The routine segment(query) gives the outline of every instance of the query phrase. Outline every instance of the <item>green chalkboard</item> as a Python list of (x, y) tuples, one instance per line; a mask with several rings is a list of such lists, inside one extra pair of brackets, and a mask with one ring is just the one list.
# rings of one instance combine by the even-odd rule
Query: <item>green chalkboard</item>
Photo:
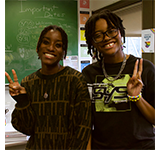
[[(11, 76), (11, 68), (16, 70), (19, 81), (21, 81), (24, 77), (41, 68), (41, 63), (37, 56), (36, 49), (37, 42), (41, 32), (46, 26), (55, 24), (63, 28), (66, 32), (68, 36), (69, 43), (68, 44), (68, 48), (67, 55), (78, 55), (78, 30), (77, 7), (77, 1), (73, 0), (5, 0), (5, 69)], [(8, 83), (7, 79), (5, 77), (5, 83)]]

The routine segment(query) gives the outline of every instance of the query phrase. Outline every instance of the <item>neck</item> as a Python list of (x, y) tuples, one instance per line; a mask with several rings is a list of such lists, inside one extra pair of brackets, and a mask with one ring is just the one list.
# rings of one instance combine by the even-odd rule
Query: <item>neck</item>
[(54, 66), (50, 66), (42, 65), (42, 69), (40, 71), (42, 74), (47, 75), (51, 75), (57, 73), (63, 69), (64, 67), (59, 64), (55, 66), (53, 67)]
[(123, 62), (124, 58), (124, 54), (125, 55), (123, 51), (118, 52), (117, 54), (109, 55), (104, 55), (103, 58), (104, 56), (104, 61), (105, 63), (109, 63), (110, 64)]

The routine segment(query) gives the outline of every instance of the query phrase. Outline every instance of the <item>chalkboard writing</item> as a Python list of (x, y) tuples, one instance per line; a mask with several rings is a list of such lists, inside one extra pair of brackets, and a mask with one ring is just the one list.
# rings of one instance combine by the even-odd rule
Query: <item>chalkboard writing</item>
[[(77, 5), (77, 1), (73, 0), (46, 0), (48, 1), (42, 0), (6, 0), (5, 3), (5, 69), (11, 76), (11, 69), (15, 69), (17, 73), (20, 82), (25, 76), (41, 68), (41, 63), (36, 52), (36, 48), (37, 42), (41, 32), (46, 26), (55, 24), (63, 28), (66, 32), (68, 36), (68, 48), (67, 55), (78, 55), (78, 32)], [(5, 83), (8, 83), (7, 79), (5, 79)]]

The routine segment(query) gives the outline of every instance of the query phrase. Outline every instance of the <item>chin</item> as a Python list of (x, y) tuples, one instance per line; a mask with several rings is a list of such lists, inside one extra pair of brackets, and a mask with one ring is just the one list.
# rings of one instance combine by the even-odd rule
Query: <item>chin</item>
[(113, 56), (118, 52), (114, 50), (108, 50), (104, 52), (103, 51), (103, 55), (109, 55)]

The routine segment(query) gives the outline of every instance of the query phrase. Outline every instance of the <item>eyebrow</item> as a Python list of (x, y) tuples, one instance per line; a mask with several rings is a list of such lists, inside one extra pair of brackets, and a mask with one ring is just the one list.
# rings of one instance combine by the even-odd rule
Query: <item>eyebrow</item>
[[(107, 30), (105, 32), (113, 29), (117, 29), (115, 28), (109, 28), (111, 27), (107, 28)], [(103, 32), (102, 30), (98, 30), (93, 33), (102, 32)]]
[[(47, 38), (46, 39), (50, 40), (50, 38), (45, 36), (41, 39)], [(57, 42), (62, 42), (62, 40), (56, 40), (56, 42), (59, 41)]]

